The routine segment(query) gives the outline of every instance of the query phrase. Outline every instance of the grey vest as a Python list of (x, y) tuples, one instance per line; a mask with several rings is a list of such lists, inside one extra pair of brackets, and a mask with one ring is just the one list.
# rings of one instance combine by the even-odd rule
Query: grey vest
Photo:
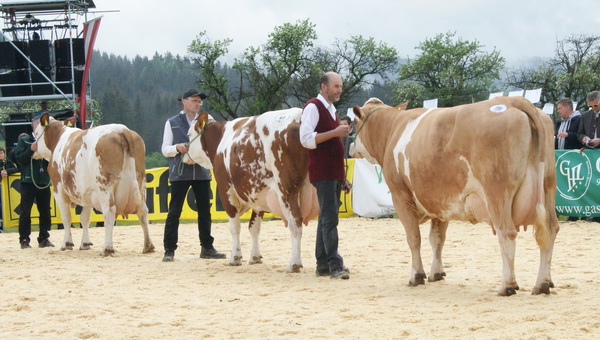
[[(211, 180), (211, 176), (210, 171), (196, 164), (192, 165), (185, 164), (181, 160), (181, 154), (178, 154), (174, 157), (168, 157), (169, 169), (169, 182), (188, 180)], [(170, 124), (173, 136), (173, 145), (181, 143), (187, 143), (189, 140), (187, 133), (189, 129), (189, 124), (184, 114), (181, 113), (169, 119)]]

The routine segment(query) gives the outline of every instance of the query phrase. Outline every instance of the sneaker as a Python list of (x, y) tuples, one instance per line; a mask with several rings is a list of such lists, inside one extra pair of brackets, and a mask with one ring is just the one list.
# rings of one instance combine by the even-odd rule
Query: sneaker
[(224, 253), (220, 253), (214, 248), (208, 249), (204, 247), (202, 247), (200, 255), (200, 258), (207, 259), (225, 259), (226, 255)]
[(164, 258), (163, 256), (162, 262), (173, 262), (174, 260), (174, 251), (165, 251)]
[(31, 248), (29, 241), (23, 241), (20, 243), (21, 249), (23, 249)]
[(347, 268), (343, 267), (344, 268), (337, 269), (332, 271), (330, 275), (330, 278), (333, 279), (345, 279), (343, 280), (349, 279), (349, 271)]
[(44, 239), (38, 243), (39, 248), (51, 247), (55, 247), (54, 246), (49, 240), (50, 239)]

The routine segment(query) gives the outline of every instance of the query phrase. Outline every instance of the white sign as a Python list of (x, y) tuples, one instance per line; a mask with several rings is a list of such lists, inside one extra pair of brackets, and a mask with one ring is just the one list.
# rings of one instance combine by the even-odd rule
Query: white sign
[(554, 110), (554, 104), (550, 103), (546, 103), (542, 109), (543, 112), (549, 115), (552, 115)]
[(533, 105), (533, 103), (537, 103), (539, 102), (541, 97), (541, 93), (542, 89), (540, 87), (539, 89), (527, 90), (524, 97), (529, 100)]
[(510, 97), (517, 96), (521, 96), (522, 98), (524, 91), (525, 90), (517, 90), (515, 91), (510, 91), (508, 95)]
[(490, 93), (489, 98), (487, 99), (491, 99), (497, 97), (503, 96), (503, 92), (498, 92), (494, 93)]
[(370, 163), (364, 159), (354, 159), (354, 166), (352, 204), (352, 210), (358, 215), (364, 217), (380, 217), (396, 213), (393, 205), (390, 191), (384, 179), (381, 167)]
[(348, 108), (347, 110), (347, 114), (346, 114), (350, 119), (353, 123), (355, 116), (353, 112), (353, 108)]
[(438, 99), (436, 98), (437, 99), (427, 100), (423, 101), (423, 108), (429, 109), (433, 108), (437, 108), (438, 106)]

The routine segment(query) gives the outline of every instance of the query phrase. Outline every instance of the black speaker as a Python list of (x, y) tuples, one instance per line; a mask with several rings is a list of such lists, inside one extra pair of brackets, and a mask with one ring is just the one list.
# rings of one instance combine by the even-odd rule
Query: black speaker
[(14, 70), (0, 75), (0, 84), (6, 85), (7, 84), (14, 84), (15, 86), (4, 87), (0, 87), (2, 96), (4, 97), (25, 96), (31, 96), (31, 86), (16, 86), (16, 84), (30, 83), (29, 74), (27, 70)]
[[(62, 67), (56, 69), (56, 82), (63, 81), (71, 81), (71, 67)], [(79, 95), (81, 91), (82, 80), (83, 76), (83, 70), (74, 69), (75, 90), (75, 94)], [(66, 94), (72, 94), (71, 84), (58, 84), (57, 86), (60, 90)], [(58, 90), (56, 93), (59, 94)]]
[(5, 131), (6, 143), (7, 152), (17, 144), (18, 140), (18, 136), (22, 133), (31, 134), (33, 130), (30, 121), (26, 115), (27, 114), (10, 114), (10, 119), (4, 123), (24, 123), (21, 125), (12, 125), (4, 126)]
[[(54, 41), (56, 64), (59, 67), (63, 67), (70, 66), (71, 59), (70, 48), (70, 39), (60, 39)], [(73, 61), (75, 66), (80, 66), (85, 64), (85, 58), (84, 41), (81, 37), (72, 39), (73, 45)]]
[[(54, 87), (50, 84), (43, 84), (38, 85), (32, 85), (32, 95), (49, 95), (54, 94)], [(33, 69), (31, 76), (31, 83), (48, 83), (48, 80), (41, 75), (37, 70)], [(51, 73), (50, 69), (42, 69), (44, 75), (50, 79), (51, 79)]]
[[(5, 41), (0, 43), (0, 69), (18, 69), (27, 67), (27, 61), (9, 42)], [(27, 42), (21, 41), (13, 41), (13, 44), (17, 46), (21, 51), (27, 55), (28, 51), (27, 49), (28, 47)]]
[(50, 58), (50, 40), (29, 40), (29, 57), (34, 64), (40, 68), (46, 68), (51, 67)]

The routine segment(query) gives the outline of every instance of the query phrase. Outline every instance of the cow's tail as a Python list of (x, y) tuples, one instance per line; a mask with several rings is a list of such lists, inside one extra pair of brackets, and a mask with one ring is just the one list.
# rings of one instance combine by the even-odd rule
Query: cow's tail
[(537, 182), (536, 184), (537, 192), (535, 193), (537, 197), (535, 209), (534, 232), (536, 241), (540, 247), (544, 247), (550, 244), (550, 232), (549, 234), (550, 221), (547, 214), (554, 212), (548, 212), (546, 208), (545, 185), (546, 175), (550, 160), (547, 150), (548, 146), (548, 141), (552, 139), (544, 119), (548, 119), (543, 112), (531, 104), (527, 99), (520, 97), (513, 97), (514, 101), (512, 104), (517, 108), (526, 113), (529, 119), (533, 142), (530, 151), (530, 157), (533, 167), (537, 169), (536, 178)]
[(125, 129), (122, 134), (127, 146), (127, 153), (134, 161), (135, 167), (136, 177), (139, 187), (141, 196), (144, 203), (146, 202), (146, 194), (145, 153), (145, 144), (142, 138), (134, 131), (127, 129)]

